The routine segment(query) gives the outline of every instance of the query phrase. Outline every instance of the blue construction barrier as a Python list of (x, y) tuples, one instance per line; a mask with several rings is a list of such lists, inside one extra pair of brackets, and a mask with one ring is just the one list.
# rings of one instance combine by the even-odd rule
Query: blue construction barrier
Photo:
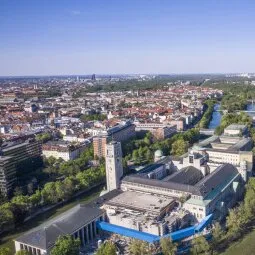
[(114, 233), (129, 237), (152, 243), (158, 240), (159, 238), (159, 236), (139, 231), (133, 229), (127, 228), (120, 226), (112, 224), (106, 222), (99, 221), (97, 224), (98, 229)]
[(195, 232), (198, 233), (202, 231), (203, 231), (203, 229), (209, 225), (212, 221), (213, 217), (213, 214), (209, 214), (211, 215), (206, 216), (199, 224), (195, 226)]
[(160, 238), (170, 237), (173, 241), (178, 241), (191, 236), (204, 230), (204, 228), (210, 224), (212, 220), (213, 214), (209, 214), (211, 215), (206, 216), (199, 224), (183, 229), (167, 234), (163, 236), (159, 236), (132, 229), (112, 224), (106, 222), (100, 221), (97, 222), (97, 227), (98, 229), (110, 232), (137, 239), (151, 243), (156, 242), (160, 240)]
[(193, 226), (191, 227), (190, 227), (176, 231), (169, 234), (163, 236), (163, 238), (168, 237), (169, 237), (174, 241), (182, 240), (182, 239), (186, 238), (195, 234), (195, 227)]

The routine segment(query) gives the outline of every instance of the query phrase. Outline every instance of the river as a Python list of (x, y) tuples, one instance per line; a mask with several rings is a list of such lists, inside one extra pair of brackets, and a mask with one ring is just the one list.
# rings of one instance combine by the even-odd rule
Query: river
[(255, 117), (255, 104), (251, 103), (249, 103), (248, 105), (247, 103), (247, 107), (246, 110), (249, 111), (254, 111), (254, 112), (249, 112), (248, 114), (253, 120), (253, 124), (255, 120)]
[[(221, 119), (222, 117), (221, 113), (216, 110), (219, 110), (220, 108), (220, 104), (215, 104), (214, 107), (214, 111), (212, 115), (212, 118), (209, 124), (208, 128), (210, 129), (214, 129), (220, 125)], [(247, 111), (255, 111), (255, 104), (250, 103), (248, 104), (247, 105)], [(255, 112), (253, 113), (248, 113), (251, 117), (255, 119)]]
[(220, 125), (222, 116), (220, 112), (216, 110), (219, 110), (220, 108), (220, 104), (215, 104), (214, 107), (214, 111), (212, 115), (212, 118), (209, 124), (208, 128), (210, 129), (214, 129)]
[(247, 111), (255, 111), (255, 104), (250, 103), (248, 104), (247, 105)]

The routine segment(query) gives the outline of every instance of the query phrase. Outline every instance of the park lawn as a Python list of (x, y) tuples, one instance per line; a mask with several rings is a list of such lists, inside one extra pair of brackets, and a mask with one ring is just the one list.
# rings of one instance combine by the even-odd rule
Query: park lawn
[(251, 255), (255, 254), (255, 227), (250, 233), (246, 234), (243, 238), (238, 241), (233, 243), (224, 253), (221, 253), (221, 255)]
[(70, 209), (76, 205), (80, 203), (88, 203), (92, 200), (99, 196), (102, 189), (102, 187), (98, 188), (96, 188), (89, 192), (84, 194), (79, 197), (72, 199), (63, 206), (60, 206), (56, 208), (54, 208), (43, 214), (41, 214), (30, 220), (26, 222), (25, 223), (9, 233), (9, 234), (3, 237), (0, 237), (0, 248), (7, 247), (11, 249), (11, 254), (14, 254), (15, 252), (14, 244), (13, 240), (24, 233), (33, 228), (38, 226), (48, 220), (53, 218), (66, 211)]

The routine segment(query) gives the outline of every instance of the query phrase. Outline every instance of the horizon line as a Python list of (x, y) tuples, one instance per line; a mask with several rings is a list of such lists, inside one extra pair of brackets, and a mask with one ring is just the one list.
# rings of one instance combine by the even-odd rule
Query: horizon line
[(94, 74), (100, 76), (104, 76), (109, 75), (107, 76), (116, 75), (131, 75), (129, 76), (136, 75), (156, 75), (158, 76), (163, 75), (167, 75), (171, 76), (176, 75), (227, 75), (250, 74), (255, 74), (255, 72), (200, 72), (202, 73), (196, 72), (192, 73), (184, 72), (182, 73), (98, 73), (78, 74), (49, 74), (45, 75), (41, 74), (35, 75), (0, 75), (0, 78), (17, 78), (36, 77), (54, 77), (73, 76), (89, 76)]

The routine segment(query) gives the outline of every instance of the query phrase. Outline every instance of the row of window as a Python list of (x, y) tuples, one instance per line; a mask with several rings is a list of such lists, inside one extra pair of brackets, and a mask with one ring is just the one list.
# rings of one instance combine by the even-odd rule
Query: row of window
[(20, 246), (21, 250), (25, 250), (32, 254), (33, 255), (41, 255), (41, 250), (39, 249), (34, 248), (30, 246), (24, 244), (20, 244)]
[[(159, 186), (155, 187), (147, 185), (135, 183), (129, 184), (131, 183), (126, 183), (128, 185), (140, 187), (143, 187), (149, 189), (164, 191), (171, 193), (182, 194), (186, 194), (186, 192), (183, 192), (178, 190), (174, 190), (166, 188), (160, 187)], [(125, 183), (124, 181), (123, 184), (125, 184)]]

